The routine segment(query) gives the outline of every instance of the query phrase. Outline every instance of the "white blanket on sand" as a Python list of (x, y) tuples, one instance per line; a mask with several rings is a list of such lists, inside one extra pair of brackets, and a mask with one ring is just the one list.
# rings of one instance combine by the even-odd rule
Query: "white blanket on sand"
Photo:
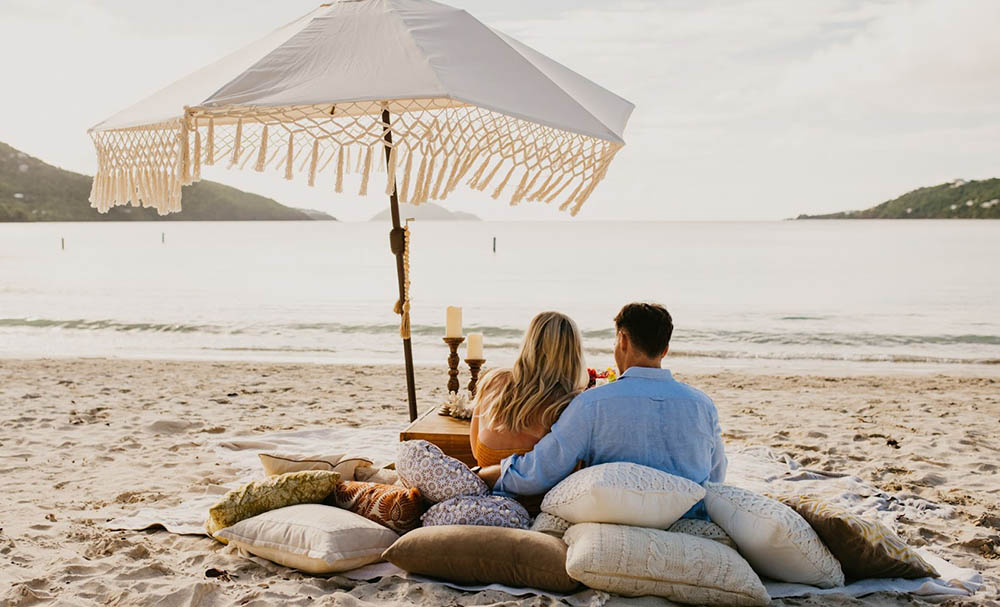
[[(394, 461), (400, 428), (394, 425), (364, 428), (335, 428), (274, 433), (242, 438), (218, 439), (209, 444), (221, 463), (239, 471), (231, 483), (211, 487), (200, 495), (190, 495), (181, 505), (164, 509), (146, 508), (108, 522), (108, 528), (135, 530), (161, 526), (171, 533), (205, 535), (203, 524), (208, 510), (226, 491), (264, 475), (257, 455), (262, 452), (309, 453), (342, 452), (372, 459), (378, 465)], [(899, 498), (876, 489), (854, 476), (805, 469), (786, 456), (779, 456), (766, 448), (748, 448), (729, 454), (728, 484), (767, 493), (801, 492), (824, 497), (862, 515), (879, 517), (891, 527), (900, 515), (912, 520), (952, 516), (951, 507), (913, 497)], [(764, 581), (772, 598), (830, 594), (861, 596), (877, 592), (909, 593), (927, 600), (940, 600), (974, 594), (982, 584), (982, 576), (975, 571), (954, 566), (925, 549), (919, 549), (920, 554), (936, 567), (942, 577), (912, 580), (894, 579), (862, 580), (844, 587), (824, 590), (804, 585)], [(569, 598), (539, 591), (493, 585), (487, 586), (446, 585), (463, 590), (500, 590), (516, 596), (531, 594), (563, 599), (577, 605), (604, 604), (605, 594), (589, 591)], [(391, 575), (425, 581), (432, 581), (405, 572), (388, 563), (381, 563), (343, 574), (350, 579), (367, 580)]]

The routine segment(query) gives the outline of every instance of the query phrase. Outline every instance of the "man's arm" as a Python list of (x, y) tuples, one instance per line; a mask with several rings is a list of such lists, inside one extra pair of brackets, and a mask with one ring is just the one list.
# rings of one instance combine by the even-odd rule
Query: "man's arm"
[[(549, 433), (536, 444), (532, 451), (522, 456), (515, 455), (504, 459), (500, 465), (499, 477), (494, 488), (504, 493), (529, 496), (543, 494), (571, 473), (579, 461), (587, 459), (593, 427), (592, 407), (582, 401), (578, 396), (564, 411)], [(496, 474), (491, 469), (484, 469), (483, 473)], [(490, 481), (485, 475), (483, 480)]]

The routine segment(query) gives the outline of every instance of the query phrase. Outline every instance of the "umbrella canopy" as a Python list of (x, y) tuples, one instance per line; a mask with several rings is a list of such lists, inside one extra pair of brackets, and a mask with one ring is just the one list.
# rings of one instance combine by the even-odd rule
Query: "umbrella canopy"
[(634, 105), (517, 41), (477, 21), (466, 12), (429, 0), (343, 0), (324, 5), (265, 37), (184, 78), (91, 128), (99, 162), (89, 202), (101, 212), (125, 204), (155, 207), (161, 215), (181, 210), (182, 187), (200, 179), (202, 166), (222, 162), (231, 167), (281, 171), (288, 180), (302, 174), (311, 186), (326, 175), (340, 193), (346, 173), (361, 174), (360, 195), (367, 194), (372, 172), (386, 172), (385, 193), (390, 196), (393, 221), (392, 250), (396, 254), (409, 385), (412, 416), (415, 412), (408, 330), (404, 235), (399, 223), (398, 200), (415, 204), (446, 197), (461, 183), (517, 204), (522, 201), (558, 201), (561, 209), (576, 214), (605, 175), (615, 154), (624, 145), (623, 132)]

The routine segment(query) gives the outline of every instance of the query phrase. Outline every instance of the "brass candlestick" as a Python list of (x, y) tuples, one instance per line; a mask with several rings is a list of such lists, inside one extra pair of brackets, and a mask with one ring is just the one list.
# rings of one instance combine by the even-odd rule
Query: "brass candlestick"
[(458, 347), (465, 341), (465, 337), (446, 337), (442, 339), (448, 344), (450, 350), (450, 354), (448, 358), (449, 371), (448, 390), (450, 394), (452, 392), (457, 393), (459, 389), (458, 375), (459, 371), (458, 367), (460, 360), (458, 353)]
[(479, 373), (482, 366), (486, 359), (465, 359), (465, 361), (470, 368), (471, 378), (468, 384), (468, 389), (471, 398), (475, 398)]

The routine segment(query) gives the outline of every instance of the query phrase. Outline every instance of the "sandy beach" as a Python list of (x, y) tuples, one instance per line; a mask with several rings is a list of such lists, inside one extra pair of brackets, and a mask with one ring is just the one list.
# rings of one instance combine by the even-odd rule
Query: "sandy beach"
[[(389, 578), (373, 584), (281, 574), (234, 555), (207, 537), (177, 536), (162, 531), (122, 532), (104, 530), (102, 523), (142, 505), (171, 505), (198, 487), (231, 480), (203, 446), (210, 439), (279, 430), (406, 421), (402, 367), (394, 366), (344, 366), (71, 359), (0, 361), (0, 605), (315, 605), (378, 605), (401, 602), (429, 605), (501, 605), (517, 600), (499, 592), (463, 593), (441, 586)], [(679, 378), (701, 388), (715, 399), (729, 446), (764, 445), (792, 456), (813, 468), (851, 472), (884, 490), (953, 506), (955, 515), (936, 524), (901, 524), (900, 534), (913, 545), (926, 547), (959, 565), (984, 572), (986, 588), (962, 604), (1000, 605), (1000, 482), (997, 435), (1000, 412), (1000, 378), (932, 375), (831, 376), (734, 373), (678, 374)], [(421, 407), (429, 407), (443, 397), (444, 374), (438, 369), (418, 369)], [(914, 604), (912, 599), (876, 595), (862, 599), (829, 598), (776, 601), (788, 605), (869, 604)], [(548, 604), (549, 600), (534, 598), (523, 604)]]

